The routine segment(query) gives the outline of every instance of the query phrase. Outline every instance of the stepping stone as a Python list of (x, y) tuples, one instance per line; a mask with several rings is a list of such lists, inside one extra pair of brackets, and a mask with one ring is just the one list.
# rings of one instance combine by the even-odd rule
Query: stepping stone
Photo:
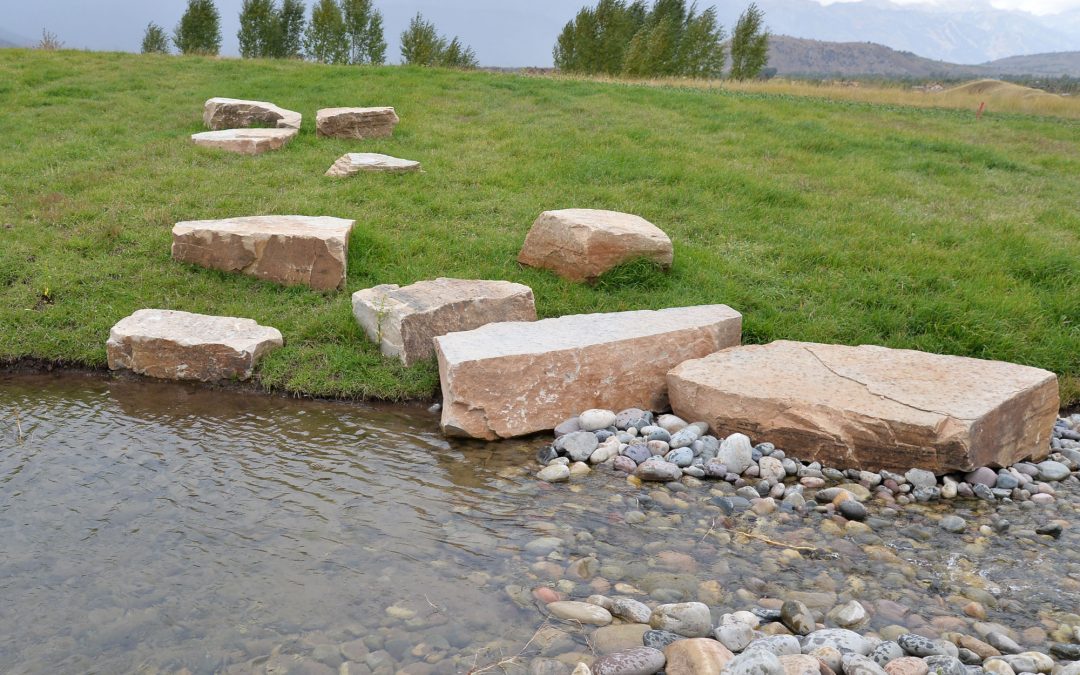
[(300, 129), (302, 118), (300, 113), (281, 108), (269, 102), (242, 100), (227, 98), (210, 98), (204, 105), (203, 121), (207, 129), (220, 130), (250, 127), (255, 124), (259, 124), (277, 128)]
[(621, 410), (635, 407), (647, 410), (665, 410), (668, 404), (665, 374), (675, 365), (740, 343), (742, 315), (725, 305), (710, 305), (666, 309), (564, 316), (540, 321), (493, 323), (470, 331), (453, 333), (435, 338), (443, 396), (442, 428), (445, 433), (491, 440), (550, 430), (569, 417), (589, 409)]
[(386, 138), (391, 137), (399, 119), (393, 107), (375, 107), (373, 108), (326, 108), (317, 111), (317, 136), (356, 140)]
[(265, 354), (284, 345), (282, 335), (277, 329), (260, 325), (250, 319), (203, 315), (171, 310), (143, 309), (123, 319), (112, 328), (106, 346), (109, 369), (127, 369), (139, 374), (162, 379), (212, 381), (250, 378), (257, 363)]
[(356, 292), (352, 297), (354, 315), (370, 339), (380, 344), (382, 353), (390, 357), (397, 357), (407, 366), (435, 356), (433, 337), (453, 332), (472, 330), (492, 322), (505, 321), (535, 321), (536, 315), (533, 293), (529, 287), (505, 281), (489, 281), (440, 278), (433, 281), (422, 281), (403, 288), (396, 285), (382, 285)]
[(293, 129), (233, 129), (196, 133), (190, 137), (196, 146), (218, 149), (245, 155), (256, 155), (271, 151), (280, 149), (297, 135), (297, 130)]
[(381, 154), (371, 153), (349, 153), (344, 155), (335, 162), (324, 175), (332, 177), (347, 177), (363, 172), (384, 172), (399, 173), (420, 171), (420, 162), (401, 159)]
[(173, 229), (172, 256), (175, 260), (230, 272), (238, 272), (287, 285), (306, 285), (316, 290), (332, 290), (342, 287), (345, 283), (349, 234), (356, 221), (329, 217), (289, 216), (256, 216), (215, 220), (177, 222)]
[(637, 259), (651, 260), (666, 268), (673, 263), (673, 248), (669, 237), (653, 224), (635, 215), (609, 211), (585, 209), (567, 209), (543, 212), (531, 227), (518, 258), (519, 263), (529, 266), (548, 269), (571, 281), (591, 281), (620, 264)]
[(816, 460), (835, 468), (902, 472), (914, 467), (940, 473), (970, 471), (980, 466), (1006, 466), (1028, 457), (1043, 458), (1048, 454), (1050, 434), (1059, 406), (1057, 377), (1049, 371), (1007, 363), (872, 346), (853, 347), (781, 341), (767, 345), (737, 347), (677, 366), (668, 376), (673, 411), (682, 418), (707, 421), (718, 434), (741, 432), (756, 440), (766, 440), (807, 461)]

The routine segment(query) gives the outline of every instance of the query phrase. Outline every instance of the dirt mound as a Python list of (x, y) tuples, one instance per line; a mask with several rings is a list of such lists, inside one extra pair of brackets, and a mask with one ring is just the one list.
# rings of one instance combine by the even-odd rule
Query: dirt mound
[(999, 98), (1003, 97), (1016, 98), (1022, 98), (1040, 96), (1057, 96), (1044, 91), (1012, 83), (991, 79), (983, 79), (964, 84), (947, 90), (941, 93), (947, 96), (978, 96)]

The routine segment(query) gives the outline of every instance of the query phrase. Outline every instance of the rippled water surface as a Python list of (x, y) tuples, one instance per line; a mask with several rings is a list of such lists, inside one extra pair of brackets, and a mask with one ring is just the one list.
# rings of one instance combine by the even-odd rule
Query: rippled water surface
[[(827, 602), (858, 598), (874, 611), (872, 630), (895, 624), (938, 631), (969, 619), (960, 610), (972, 598), (987, 606), (988, 618), (1016, 629), (1033, 647), (1062, 623), (1080, 623), (1080, 536), (1070, 527), (1058, 541), (1025, 533), (1047, 521), (1075, 522), (1076, 487), (1061, 487), (1054, 507), (1003, 507), (1014, 527), (1005, 535), (982, 536), (974, 528), (991, 520), (990, 506), (967, 502), (957, 511), (973, 523), (965, 536), (946, 535), (934, 525), (943, 507), (912, 507), (893, 512), (871, 508), (873, 531), (847, 531), (818, 514), (725, 517), (712, 502), (711, 483), (674, 493), (665, 488), (636, 489), (607, 471), (597, 471), (571, 485), (548, 487), (533, 480), (531, 458), (540, 440), (484, 445), (448, 443), (438, 432), (436, 417), (419, 408), (312, 402), (179, 385), (122, 381), (70, 375), (0, 377), (0, 672), (286, 672), (337, 672), (351, 644), (357, 672), (462, 672), (518, 652), (544, 619), (527, 594), (536, 585), (555, 585), (577, 599), (624, 582), (651, 594), (645, 601), (705, 599), (715, 606), (736, 610), (791, 591), (820, 592)], [(569, 642), (531, 646), (569, 661), (589, 649), (584, 635), (571, 631)], [(820, 547), (822, 556), (806, 557), (767, 542), (731, 534), (742, 528), (776, 541)], [(524, 545), (546, 535), (563, 540), (553, 553), (526, 553)], [(645, 522), (626, 523), (628, 512), (644, 512)]]

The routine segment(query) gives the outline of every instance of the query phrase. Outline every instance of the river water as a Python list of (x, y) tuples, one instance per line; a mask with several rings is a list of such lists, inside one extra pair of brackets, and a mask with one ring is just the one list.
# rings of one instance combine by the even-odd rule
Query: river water
[[(1080, 546), (1076, 486), (1059, 486), (1057, 503), (1048, 507), (991, 506), (977, 502), (871, 510), (870, 527), (847, 528), (817, 514), (723, 515), (715, 485), (638, 489), (603, 469), (567, 485), (549, 486), (532, 478), (538, 439), (490, 444), (449, 442), (439, 434), (437, 417), (420, 407), (396, 407), (296, 400), (240, 391), (67, 374), (0, 377), (0, 673), (165, 673), (272, 672), (336, 673), (347, 659), (353, 673), (461, 673), (517, 654), (544, 620), (528, 589), (554, 585), (576, 600), (629, 583), (649, 602), (704, 599), (720, 610), (748, 609), (757, 600), (803, 591), (823, 612), (833, 604), (857, 598), (874, 613), (868, 631), (899, 625), (930, 633), (961, 629), (976, 633), (978, 620), (1006, 625), (1026, 647), (1043, 647), (1080, 618)], [(588, 633), (569, 629), (565, 640), (536, 640), (515, 665), (538, 653), (570, 662), (589, 651)], [(971, 523), (964, 535), (947, 534), (935, 525), (943, 513), (959, 513)], [(818, 547), (811, 556), (732, 532), (749, 529), (768, 540)], [(1057, 519), (1067, 526), (1059, 540), (1035, 536), (1030, 530)], [(981, 535), (976, 528), (1005, 516), (1013, 525), (1004, 534)], [(972, 599), (985, 608), (986, 618), (964, 615)]]

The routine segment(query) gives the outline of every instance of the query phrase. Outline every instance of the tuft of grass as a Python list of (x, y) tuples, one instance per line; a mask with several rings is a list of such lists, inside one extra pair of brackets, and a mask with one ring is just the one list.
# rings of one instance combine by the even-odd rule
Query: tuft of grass
[(601, 291), (614, 292), (631, 288), (638, 290), (658, 290), (669, 286), (671, 282), (667, 269), (654, 261), (643, 258), (639, 258), (619, 265), (606, 272), (595, 281), (595, 287)]
[[(361, 288), (447, 276), (517, 281), (533, 287), (541, 317), (722, 302), (743, 312), (746, 342), (788, 339), (898, 347), (1013, 361), (1056, 371), (1066, 406), (1080, 400), (1080, 121), (1026, 115), (990, 114), (977, 123), (972, 112), (796, 95), (768, 84), (712, 90), (394, 67), (378, 68), (100, 53), (0, 49), (0, 363), (26, 359), (102, 368), (109, 327), (136, 309), (152, 307), (248, 317), (282, 330), (288, 344), (265, 360), (259, 374), (264, 388), (316, 396), (392, 399), (426, 398), (438, 389), (434, 363), (407, 368), (381, 355), (351, 317), (349, 294)], [(346, 291), (324, 294), (175, 263), (170, 258), (170, 227), (177, 221), (279, 213), (355, 218)], [(609, 209), (639, 214), (665, 230), (677, 246), (674, 267), (666, 274), (636, 262), (614, 270), (592, 285), (574, 284), (515, 262), (524, 236), (540, 211), (571, 207)], [(213, 95), (268, 100), (306, 115), (300, 136), (279, 152), (251, 158), (196, 149), (187, 138), (201, 129), (202, 103)], [(314, 110), (341, 105), (394, 105), (402, 120), (393, 138), (359, 143), (314, 137)], [(321, 174), (341, 155), (351, 151), (379, 152), (422, 161), (425, 173), (327, 179)]]

